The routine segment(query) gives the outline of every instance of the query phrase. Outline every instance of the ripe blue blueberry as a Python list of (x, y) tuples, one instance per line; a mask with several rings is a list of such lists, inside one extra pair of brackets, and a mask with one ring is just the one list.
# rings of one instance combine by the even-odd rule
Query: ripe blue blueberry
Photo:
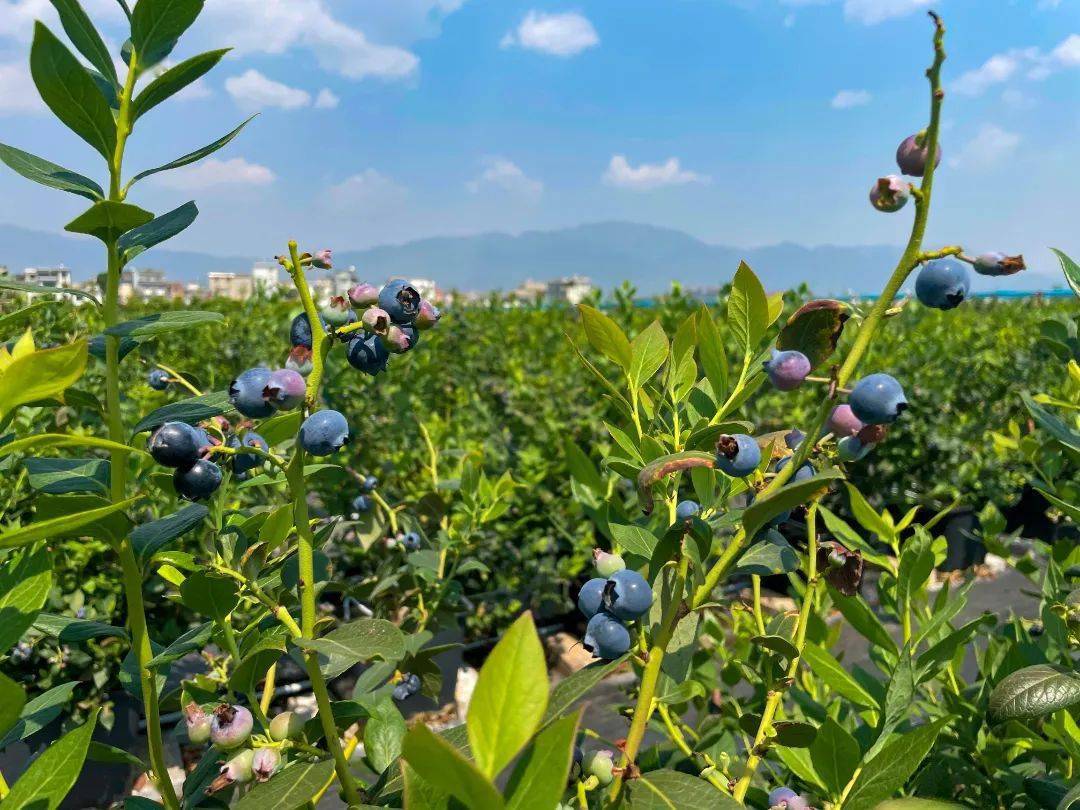
[(372, 507), (372, 502), (371, 498), (362, 494), (355, 497), (351, 503), (352, 509), (354, 513), (367, 513)]
[(636, 570), (624, 569), (611, 574), (604, 589), (603, 600), (603, 608), (620, 620), (633, 621), (638, 619), (649, 611), (653, 600), (653, 592), (647, 581)]
[[(267, 453), (269, 449), (268, 444), (259, 434), (249, 430), (244, 435), (242, 439), (235, 435), (231, 436), (228, 441), (228, 446), (240, 450), (247, 447), (254, 448)], [(264, 460), (259, 454), (239, 452), (233, 456), (233, 472), (243, 474), (262, 465)]]
[(174, 468), (187, 468), (198, 460), (200, 451), (204, 445), (199, 430), (184, 422), (165, 422), (151, 436), (148, 445), (148, 449), (151, 455), (159, 464)]
[(579, 611), (589, 620), (601, 610), (603, 593), (607, 580), (601, 577), (597, 577), (588, 580), (582, 587), (578, 595), (577, 604)]
[(697, 502), (690, 500), (685, 500), (678, 503), (676, 507), (676, 520), (683, 521), (691, 519), (700, 514), (701, 508)]
[[(911, 176), (920, 177), (924, 175), (928, 159), (928, 148), (924, 145), (925, 133), (918, 133), (904, 139), (897, 148), (896, 161), (903, 174)], [(941, 156), (941, 147), (938, 143), (935, 156), (935, 167), (940, 164)]]
[(148, 383), (152, 389), (160, 391), (166, 390), (169, 385), (169, 374), (162, 369), (152, 369), (148, 375)]
[(927, 262), (921, 269), (916, 279), (915, 290), (919, 301), (929, 307), (947, 310), (954, 308), (964, 301), (970, 289), (970, 274), (965, 264), (952, 258)]
[(795, 450), (805, 438), (805, 434), (797, 428), (792, 430), (785, 435), (785, 443), (788, 449)]
[(419, 692), (421, 685), (420, 677), (415, 674), (411, 673), (404, 673), (401, 680), (393, 689), (392, 696), (395, 700), (401, 701)]
[(1011, 275), (1026, 268), (1023, 256), (1009, 256), (1000, 252), (989, 252), (981, 254), (975, 258), (973, 266), (977, 273), (988, 276), (1000, 276)]
[(881, 212), (892, 213), (901, 210), (906, 204), (910, 196), (910, 184), (902, 178), (896, 175), (888, 175), (878, 179), (872, 187), (869, 194), (870, 201), (874, 208)]
[(274, 409), (264, 398), (264, 391), (270, 381), (271, 373), (269, 369), (264, 367), (256, 367), (243, 372), (231, 382), (228, 390), (232, 404), (242, 414), (250, 418), (264, 418), (274, 414)]
[(806, 355), (801, 352), (794, 350), (779, 351), (774, 349), (769, 360), (764, 362), (763, 366), (775, 388), (784, 391), (794, 390), (800, 386), (811, 371), (811, 364)]
[(744, 477), (754, 472), (761, 460), (760, 448), (753, 437), (743, 434), (724, 435), (719, 438), (716, 448), (716, 467), (731, 477)]
[(299, 433), (299, 440), (304, 450), (315, 456), (324, 456), (329, 455), (341, 449), (349, 441), (349, 428), (347, 420), (340, 412), (333, 410), (322, 410), (311, 415), (302, 423)]
[(870, 453), (873, 448), (873, 445), (863, 443), (855, 436), (847, 436), (840, 439), (837, 446), (839, 460), (851, 462), (860, 460)]
[(631, 641), (627, 628), (619, 621), (605, 612), (598, 612), (588, 622), (585, 635), (582, 641), (583, 647), (597, 658), (611, 660), (619, 657), (629, 650)]
[[(814, 476), (817, 472), (810, 463), (804, 463), (792, 476), (787, 483), (801, 482)], [(776, 473), (785, 468), (791, 461), (794, 456), (785, 456), (778, 461), (775, 466)]]
[(863, 378), (854, 386), (848, 399), (854, 416), (866, 425), (886, 424), (891, 423), (909, 406), (901, 386), (892, 376), (882, 373), (875, 373)]
[(370, 493), (376, 489), (378, 485), (378, 478), (372, 475), (366, 476), (361, 484), (362, 491)]
[(203, 459), (199, 459), (186, 469), (178, 469), (174, 472), (173, 481), (176, 492), (185, 499), (195, 501), (208, 497), (216, 491), (222, 482), (222, 474), (220, 468), (213, 462)]
[(273, 371), (270, 375), (263, 392), (264, 399), (274, 409), (281, 411), (295, 409), (303, 403), (306, 396), (306, 383), (304, 378), (298, 371), (286, 368)]
[(421, 301), (420, 295), (415, 288), (402, 279), (398, 279), (390, 282), (380, 291), (378, 301), (379, 307), (387, 312), (394, 323), (399, 324), (408, 324), (413, 322), (419, 313)]
[(347, 359), (352, 366), (365, 373), (374, 376), (387, 369), (389, 354), (380, 337), (376, 335), (367, 337), (357, 337), (349, 342), (347, 350)]
[(306, 313), (301, 313), (294, 318), (290, 326), (290, 341), (292, 346), (302, 346), (311, 350), (313, 343), (313, 339), (311, 327)]
[(419, 550), (421, 543), (421, 536), (416, 532), (407, 532), (401, 536), (401, 543), (406, 550), (411, 551)]

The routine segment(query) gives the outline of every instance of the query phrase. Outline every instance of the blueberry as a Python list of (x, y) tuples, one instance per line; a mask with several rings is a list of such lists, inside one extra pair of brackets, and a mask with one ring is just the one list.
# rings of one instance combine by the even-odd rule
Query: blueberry
[(827, 430), (837, 437), (853, 436), (864, 427), (863, 422), (856, 417), (849, 404), (843, 403), (835, 407), (831, 413), (827, 423)]
[(268, 731), (271, 739), (279, 742), (288, 739), (298, 739), (303, 731), (305, 723), (304, 717), (295, 712), (287, 711), (277, 715), (271, 720)]
[(976, 272), (982, 275), (991, 276), (1002, 276), (1014, 274), (1026, 268), (1023, 256), (1008, 256), (1000, 252), (987, 252), (976, 257), (973, 265)]
[(421, 544), (421, 538), (419, 534), (415, 532), (408, 532), (401, 536), (401, 542), (405, 549), (409, 551), (415, 551), (419, 549)]
[(375, 335), (364, 338), (358, 337), (349, 342), (347, 350), (347, 360), (355, 368), (372, 376), (386, 370), (389, 358), (389, 353), (383, 344), (380, 337)]
[(601, 609), (603, 593), (607, 580), (599, 576), (588, 580), (582, 587), (578, 595), (577, 602), (578, 609), (587, 619), (591, 619)]
[(368, 475), (364, 479), (361, 485), (362, 491), (369, 493), (375, 490), (378, 485), (378, 478), (372, 475)]
[(432, 328), (437, 324), (441, 317), (440, 310), (426, 300), (422, 300), (420, 306), (414, 325), (417, 329), (424, 330)]
[(186, 499), (194, 501), (208, 497), (216, 491), (222, 482), (222, 474), (220, 468), (213, 462), (203, 459), (199, 459), (186, 469), (177, 469), (173, 476), (174, 488), (179, 495)]
[(676, 519), (680, 521), (686, 521), (699, 515), (701, 510), (700, 506), (697, 502), (690, 500), (685, 500), (678, 503), (676, 507)]
[(309, 320), (306, 313), (301, 313), (294, 318), (290, 326), (290, 342), (293, 347), (300, 346), (310, 349), (313, 347), (313, 338)]
[(617, 658), (629, 650), (631, 642), (628, 630), (621, 622), (605, 612), (599, 612), (589, 620), (582, 643), (584, 648), (598, 658), (609, 660)]
[(215, 792), (233, 784), (247, 784), (253, 779), (252, 765), (255, 752), (251, 749), (246, 749), (241, 751), (221, 766), (219, 775), (211, 784), (209, 792)]
[(785, 444), (789, 449), (794, 450), (798, 448), (798, 447), (805, 438), (805, 434), (797, 428), (792, 430), (785, 435)]
[(615, 572), (610, 576), (604, 590), (603, 599), (603, 608), (620, 620), (633, 621), (638, 619), (649, 611), (653, 600), (653, 592), (647, 581), (636, 571), (628, 569)]
[(295, 346), (290, 352), (285, 364), (285, 368), (296, 371), (305, 377), (310, 374), (313, 369), (312, 349), (302, 346)]
[(613, 773), (614, 761), (612, 752), (605, 750), (589, 751), (583, 755), (581, 764), (583, 773), (589, 776), (595, 776), (600, 786), (605, 787), (613, 781)]
[(970, 289), (970, 274), (965, 264), (955, 259), (942, 259), (926, 263), (921, 269), (916, 279), (915, 290), (919, 301), (929, 307), (947, 310), (954, 308), (963, 302)]
[(366, 495), (361, 494), (355, 497), (351, 503), (352, 509), (354, 513), (367, 513), (372, 507), (372, 500)]
[(781, 810), (809, 810), (809, 803), (789, 788), (784, 787), (773, 790), (769, 795), (768, 802), (770, 808), (778, 808)]
[(184, 709), (188, 739), (192, 744), (201, 745), (209, 741), (211, 729), (211, 719), (196, 703), (191, 702)]
[(353, 306), (360, 308), (368, 307), (378, 302), (379, 295), (379, 288), (374, 285), (366, 283), (359, 283), (348, 290), (348, 297)]
[(838, 455), (842, 461), (858, 461), (865, 457), (873, 449), (873, 445), (865, 445), (855, 436), (848, 436), (841, 438), (837, 445)]
[(168, 389), (170, 377), (168, 373), (161, 369), (152, 369), (148, 375), (148, 383), (154, 390), (162, 391)]
[[(238, 450), (248, 447), (255, 448), (265, 452), (269, 450), (267, 442), (258, 434), (253, 431), (247, 431), (242, 439), (238, 436), (234, 435), (229, 438), (228, 446)], [(243, 474), (263, 465), (263, 459), (259, 454), (239, 452), (232, 456), (234, 473)]]
[(743, 434), (724, 435), (719, 438), (716, 448), (716, 467), (728, 475), (734, 477), (745, 477), (754, 472), (761, 460), (761, 454), (759, 446), (753, 437)]
[(356, 316), (350, 306), (348, 301), (342, 296), (333, 296), (326, 305), (320, 309), (320, 318), (329, 325), (336, 326), (341, 326), (356, 320)]
[(251, 764), (253, 775), (256, 781), (261, 782), (268, 781), (280, 767), (281, 763), (281, 756), (277, 749), (273, 748), (258, 748), (254, 753)]
[(616, 572), (625, 568), (625, 560), (619, 555), (606, 552), (599, 549), (594, 549), (593, 555), (595, 568), (600, 576), (605, 578), (609, 577)]
[(878, 179), (872, 187), (869, 194), (870, 201), (874, 208), (881, 212), (892, 213), (901, 210), (906, 204), (910, 196), (910, 184), (902, 178), (896, 175), (888, 175)]
[(421, 687), (421, 680), (419, 676), (414, 673), (411, 673), (407, 676), (406, 681), (415, 694)]
[(387, 312), (394, 323), (401, 324), (408, 324), (413, 322), (419, 314), (421, 299), (417, 290), (401, 278), (390, 282), (380, 291), (378, 301), (379, 307)]
[[(815, 476), (816, 471), (812, 465), (808, 463), (804, 463), (792, 476), (787, 483), (801, 482)], [(791, 462), (793, 456), (785, 456), (776, 463), (774, 471), (779, 472)]]
[(186, 468), (198, 461), (200, 449), (206, 445), (202, 440), (199, 430), (184, 422), (165, 422), (152, 435), (148, 443), (148, 449), (151, 455), (159, 464), (174, 468)]
[(892, 422), (909, 406), (900, 384), (891, 376), (883, 373), (875, 373), (863, 378), (854, 386), (849, 397), (849, 403), (854, 416), (865, 424), (886, 424)]
[[(400, 354), (409, 351), (412, 347), (412, 342), (409, 335), (405, 330), (407, 327), (398, 326), (397, 324), (391, 324), (388, 328), (386, 334), (380, 337), (383, 346), (391, 353)], [(415, 334), (415, 330), (410, 330)]]
[(340, 412), (333, 410), (322, 410), (311, 415), (302, 423), (299, 433), (300, 443), (304, 450), (315, 456), (326, 456), (339, 450), (349, 441), (349, 428), (347, 420)]
[(243, 372), (230, 383), (229, 390), (230, 399), (234, 407), (242, 414), (250, 418), (264, 418), (273, 414), (274, 410), (264, 397), (264, 391), (270, 381), (271, 373), (269, 369), (264, 367), (256, 367)]
[(273, 371), (270, 375), (263, 392), (263, 397), (272, 408), (280, 411), (296, 409), (304, 402), (306, 395), (306, 383), (304, 378), (298, 371), (285, 368)]
[(769, 360), (764, 362), (763, 366), (775, 388), (782, 391), (794, 390), (801, 385), (811, 370), (810, 360), (801, 352), (794, 350), (779, 351), (774, 349)]
[[(902, 173), (911, 176), (920, 177), (924, 175), (928, 157), (928, 149), (923, 143), (925, 136), (923, 132), (905, 138), (898, 147), (896, 155), (896, 161)], [(941, 147), (938, 143), (935, 156), (935, 167), (940, 164), (941, 156)]]
[(382, 335), (388, 331), (390, 324), (390, 317), (386, 311), (378, 307), (370, 307), (364, 311), (361, 317), (361, 321), (364, 327), (367, 332)]
[(253, 726), (253, 718), (249, 710), (242, 706), (222, 704), (215, 708), (211, 721), (211, 731), (210, 738), (213, 744), (223, 749), (235, 748), (246, 742), (250, 736)]
[(407, 685), (404, 683), (399, 683), (392, 689), (392, 698), (397, 701), (402, 701), (407, 699), (410, 695)]

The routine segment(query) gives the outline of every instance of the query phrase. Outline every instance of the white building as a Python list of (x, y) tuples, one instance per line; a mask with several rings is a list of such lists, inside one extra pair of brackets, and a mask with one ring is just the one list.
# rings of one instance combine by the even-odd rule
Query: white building
[(41, 286), (57, 288), (72, 287), (71, 271), (62, 265), (54, 267), (26, 267), (15, 279), (21, 282)]
[(268, 295), (276, 291), (280, 285), (280, 274), (281, 266), (275, 261), (257, 261), (252, 265), (251, 274), (254, 289), (258, 294)]
[(567, 303), (571, 305), (577, 305), (587, 298), (593, 291), (590, 278), (580, 276), (571, 276), (549, 281), (547, 285), (547, 298), (550, 303)]

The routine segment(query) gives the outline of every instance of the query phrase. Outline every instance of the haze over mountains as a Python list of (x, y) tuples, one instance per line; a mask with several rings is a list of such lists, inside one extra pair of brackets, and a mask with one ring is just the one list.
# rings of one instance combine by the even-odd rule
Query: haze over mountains
[[(512, 289), (528, 278), (544, 280), (567, 275), (585, 275), (606, 291), (628, 279), (642, 295), (665, 291), (675, 279), (688, 288), (715, 287), (730, 279), (740, 260), (747, 260), (770, 290), (791, 288), (805, 282), (817, 294), (873, 293), (879, 290), (901, 251), (895, 246), (808, 246), (786, 243), (749, 249), (709, 244), (678, 230), (628, 222), (602, 222), (549, 231), (527, 231), (519, 234), (489, 233), (458, 237), (436, 237), (356, 251), (335, 247), (335, 265), (355, 265), (361, 277), (377, 281), (393, 276), (434, 278), (441, 288), (471, 290)], [(92, 239), (0, 225), (0, 264), (18, 273), (24, 266), (66, 264), (77, 281), (91, 278), (102, 265), (101, 245)], [(208, 271), (248, 272), (255, 256), (223, 256), (156, 248), (141, 256), (137, 266), (163, 268), (171, 279), (205, 284)], [(1005, 279), (976, 278), (976, 289), (1045, 290), (1064, 286), (1054, 267), (1045, 266)]]

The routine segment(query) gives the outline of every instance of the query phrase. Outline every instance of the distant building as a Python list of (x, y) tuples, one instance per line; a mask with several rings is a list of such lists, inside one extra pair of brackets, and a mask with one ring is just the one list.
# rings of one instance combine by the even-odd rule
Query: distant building
[(320, 271), (312, 271), (308, 276), (315, 300), (321, 303), (327, 303), (331, 298), (347, 296), (349, 289), (356, 284), (356, 277), (355, 266), (351, 266), (347, 269), (330, 272), (325, 275), (315, 275)]
[(230, 272), (212, 272), (208, 274), (209, 290), (210, 297), (221, 297), (241, 301), (246, 300), (251, 297), (254, 291), (252, 276)]
[(185, 298), (185, 289), (182, 283), (169, 281), (165, 276), (165, 271), (158, 269), (145, 269), (129, 268), (121, 273), (118, 295), (121, 304), (125, 304), (134, 299), (143, 300)]
[(257, 261), (252, 265), (251, 276), (254, 290), (263, 295), (269, 295), (276, 291), (281, 284), (280, 277), (281, 266), (275, 261)]
[(547, 282), (547, 298), (550, 303), (567, 303), (571, 305), (577, 305), (587, 298), (593, 291), (590, 278), (581, 276), (571, 276)]
[(27, 267), (15, 279), (24, 283), (53, 288), (72, 287), (71, 271), (61, 264), (55, 267)]
[(548, 283), (540, 282), (531, 279), (527, 279), (516, 289), (509, 294), (520, 301), (531, 303), (536, 303), (542, 300), (546, 296), (548, 288)]

